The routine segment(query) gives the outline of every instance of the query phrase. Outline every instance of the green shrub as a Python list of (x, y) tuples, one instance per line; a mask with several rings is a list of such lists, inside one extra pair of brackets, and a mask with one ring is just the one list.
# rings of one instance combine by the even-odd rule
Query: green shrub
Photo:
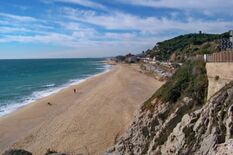
[(214, 80), (215, 79), (217, 82), (219, 80), (219, 76), (215, 76)]
[(217, 48), (217, 44), (215, 41), (221, 38), (227, 38), (229, 37), (229, 33), (225, 33), (221, 34), (191, 34), (183, 35), (161, 42), (157, 43), (157, 44), (152, 50), (148, 50), (146, 53), (151, 57), (156, 57), (157, 60), (169, 60), (172, 54), (176, 53), (178, 61), (183, 62), (184, 60), (184, 56), (192, 56), (198, 54), (209, 54), (214, 52), (218, 52), (219, 49), (215, 49), (216, 46)]
[(180, 99), (182, 97), (189, 97), (193, 99), (196, 103), (197, 104), (203, 104), (205, 101), (207, 94), (208, 85), (208, 81), (206, 73), (205, 63), (201, 61), (189, 61), (185, 63), (184, 63), (168, 81), (145, 103), (146, 108), (147, 107), (153, 107), (153, 105), (151, 105), (151, 101), (156, 98), (164, 102), (168, 102), (173, 103)]

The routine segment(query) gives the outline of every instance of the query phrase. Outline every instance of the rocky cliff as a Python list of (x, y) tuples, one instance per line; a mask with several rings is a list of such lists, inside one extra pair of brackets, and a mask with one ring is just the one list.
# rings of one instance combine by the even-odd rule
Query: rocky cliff
[[(196, 65), (190, 68), (182, 68), (186, 70), (188, 69), (190, 74), (186, 80), (182, 79), (181, 82), (177, 78), (173, 78), (166, 84), (142, 106), (135, 119), (126, 133), (120, 138), (118, 140), (115, 145), (106, 151), (105, 155), (137, 155), (141, 154), (156, 155), (171, 155), (175, 154), (180, 155), (187, 155), (195, 154), (205, 155), (209, 154), (213, 155), (218, 154), (233, 154), (233, 138), (232, 140), (233, 132), (233, 82), (231, 82), (214, 95), (210, 100), (206, 101), (206, 94), (199, 98), (201, 95), (197, 93), (202, 91), (202, 94), (206, 92), (206, 88), (205, 83), (201, 82), (200, 83), (201, 88), (195, 89), (196, 85), (189, 85), (196, 80), (200, 80), (206, 72), (204, 71), (200, 71)], [(168, 98), (161, 97), (163, 92), (171, 92), (170, 98), (166, 96)], [(176, 91), (171, 91), (178, 88), (177, 83), (182, 85), (180, 88), (180, 94), (177, 95)], [(174, 77), (180, 76), (175, 73)], [(194, 91), (187, 93), (190, 89)], [(174, 96), (178, 96), (173, 100), (172, 100)], [(189, 84), (184, 85), (185, 82)], [(189, 63), (188, 66), (192, 66)]]

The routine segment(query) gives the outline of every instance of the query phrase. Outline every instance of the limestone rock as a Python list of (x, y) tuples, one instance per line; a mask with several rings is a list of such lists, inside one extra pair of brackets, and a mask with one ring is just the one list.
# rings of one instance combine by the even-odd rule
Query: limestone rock
[(118, 141), (118, 142), (107, 151), (106, 151), (105, 155), (137, 155), (141, 154), (154, 155), (178, 155), (183, 154), (196, 155), (212, 155), (217, 154), (221, 155), (229, 154), (233, 154), (233, 83), (230, 83), (214, 95), (208, 102), (203, 105), (196, 105), (192, 98), (185, 97), (181, 100), (174, 103), (152, 103), (155, 105), (153, 110), (141, 110), (128, 130)]

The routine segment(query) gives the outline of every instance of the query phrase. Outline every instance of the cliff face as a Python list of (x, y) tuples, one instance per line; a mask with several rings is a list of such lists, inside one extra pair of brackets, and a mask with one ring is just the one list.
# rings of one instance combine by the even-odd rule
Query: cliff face
[(154, 155), (193, 154), (197, 154), (204, 155), (209, 154), (213, 155), (218, 154), (233, 154), (233, 82), (231, 82), (214, 95), (209, 101), (203, 104), (198, 104), (195, 97), (191, 96), (185, 96), (181, 95), (179, 99), (175, 102), (165, 102), (157, 98), (150, 99), (149, 101), (153, 106), (149, 108), (142, 107), (136, 116), (135, 120), (125, 134), (119, 139), (115, 145), (106, 151), (105, 155), (133, 155), (143, 154)]

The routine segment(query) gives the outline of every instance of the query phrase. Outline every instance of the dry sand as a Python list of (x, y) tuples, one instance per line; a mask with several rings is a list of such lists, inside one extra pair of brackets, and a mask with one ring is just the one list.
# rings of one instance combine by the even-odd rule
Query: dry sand
[[(22, 148), (32, 152), (36, 155), (43, 155), (48, 148), (61, 152), (72, 154), (85, 154), (98, 155), (103, 153), (109, 146), (113, 145), (115, 140), (127, 129), (131, 122), (135, 112), (139, 106), (155, 92), (163, 83), (138, 72), (126, 65), (115, 65), (112, 70), (107, 73), (91, 78), (86, 81), (75, 86), (70, 87), (50, 96), (37, 101), (9, 115), (0, 118), (0, 152), (9, 147), (18, 148)], [(77, 94), (73, 93), (73, 88), (77, 88)], [(53, 105), (47, 105), (48, 101)]]

